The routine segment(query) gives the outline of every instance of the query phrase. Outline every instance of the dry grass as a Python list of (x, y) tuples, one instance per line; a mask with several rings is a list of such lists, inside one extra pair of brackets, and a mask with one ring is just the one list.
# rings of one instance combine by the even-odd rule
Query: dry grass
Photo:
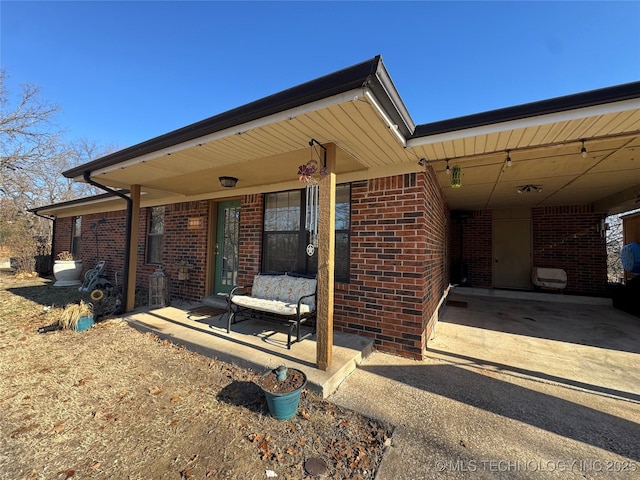
[(385, 441), (391, 433), (389, 427), (333, 405), (304, 391), (297, 417), (279, 423), (268, 415), (262, 393), (254, 383), (259, 377), (253, 372), (187, 351), (151, 335), (138, 333), (121, 320), (104, 321), (84, 332), (65, 330), (39, 335), (36, 328), (52, 323), (51, 310), (45, 311), (44, 306), (63, 305), (80, 299), (79, 294), (71, 289), (53, 289), (50, 282), (40, 279), (19, 280), (0, 273), (0, 435), (0, 479), (122, 478), (139, 479), (194, 479), (211, 478), (264, 479), (266, 470), (274, 470), (280, 478), (304, 478), (304, 460), (314, 457), (323, 458), (329, 466), (326, 478), (373, 478), (382, 456)]

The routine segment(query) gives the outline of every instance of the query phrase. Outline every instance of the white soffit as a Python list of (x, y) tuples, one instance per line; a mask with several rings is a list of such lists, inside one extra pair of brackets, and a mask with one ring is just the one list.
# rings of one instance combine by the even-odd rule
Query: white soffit
[(521, 129), (533, 128), (549, 124), (569, 121), (627, 111), (640, 109), (640, 99), (633, 99), (623, 101), (582, 108), (521, 119), (446, 132), (407, 140), (407, 148), (413, 148), (443, 142), (465, 139), (470, 137), (488, 135)]

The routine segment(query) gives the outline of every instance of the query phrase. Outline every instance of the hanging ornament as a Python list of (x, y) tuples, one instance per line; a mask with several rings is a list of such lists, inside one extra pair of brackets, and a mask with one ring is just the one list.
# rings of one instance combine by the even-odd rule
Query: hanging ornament
[[(309, 243), (306, 248), (306, 252), (309, 257), (313, 256), (318, 246), (318, 226), (319, 204), (319, 187), (318, 182), (313, 176), (318, 170), (321, 176), (327, 175), (328, 172), (326, 159), (327, 149), (316, 140), (312, 138), (309, 142), (311, 153), (311, 159), (305, 164), (298, 166), (298, 180), (306, 182), (306, 219), (305, 228), (309, 235)], [(321, 158), (319, 152), (316, 147), (320, 147), (323, 151), (322, 166), (319, 168)]]
[[(321, 176), (327, 175), (328, 171), (326, 164), (326, 157), (327, 151), (325, 147), (316, 140), (312, 138), (309, 143), (311, 151), (311, 159), (305, 164), (298, 166), (298, 175), (299, 181), (303, 181), (312, 184), (317, 184), (317, 180), (313, 176), (318, 170)], [(320, 155), (316, 147), (317, 146), (322, 148), (324, 156), (323, 155), (322, 167), (319, 166)], [(317, 161), (314, 157), (314, 153), (318, 159)]]
[(457, 188), (461, 187), (461, 167), (457, 165), (452, 168), (451, 183), (451, 187), (453, 188)]

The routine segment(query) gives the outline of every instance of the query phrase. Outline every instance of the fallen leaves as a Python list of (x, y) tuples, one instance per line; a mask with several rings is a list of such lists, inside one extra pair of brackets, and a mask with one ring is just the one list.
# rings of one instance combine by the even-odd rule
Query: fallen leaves
[(190, 458), (190, 459), (187, 463), (187, 465), (184, 469), (179, 472), (181, 476), (181, 479), (188, 479), (195, 475), (194, 474), (192, 468), (188, 466), (191, 465), (195, 463), (198, 457), (197, 453)]
[(32, 430), (38, 427), (39, 425), (34, 423), (27, 426), (21, 427), (17, 429), (10, 433), (10, 438), (14, 438), (19, 435), (23, 434)]
[(95, 420), (99, 420), (110, 421), (110, 420), (117, 421), (117, 416), (115, 413), (111, 412), (106, 412), (102, 410), (98, 410), (92, 413)]
[(300, 414), (305, 420), (309, 420), (311, 419), (311, 415), (310, 414), (307, 410), (303, 409), (300, 410)]
[(93, 380), (96, 378), (94, 376), (89, 376), (82, 378), (73, 386), (84, 386), (88, 380)]

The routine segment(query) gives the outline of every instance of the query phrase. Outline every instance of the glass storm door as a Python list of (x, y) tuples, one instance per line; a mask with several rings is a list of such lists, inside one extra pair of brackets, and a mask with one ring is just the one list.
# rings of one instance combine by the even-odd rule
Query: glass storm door
[(238, 257), (240, 206), (240, 200), (232, 200), (218, 203), (218, 209), (216, 234), (215, 257), (215, 272), (214, 285), (215, 293), (229, 293), (233, 287), (237, 285), (238, 261)]

